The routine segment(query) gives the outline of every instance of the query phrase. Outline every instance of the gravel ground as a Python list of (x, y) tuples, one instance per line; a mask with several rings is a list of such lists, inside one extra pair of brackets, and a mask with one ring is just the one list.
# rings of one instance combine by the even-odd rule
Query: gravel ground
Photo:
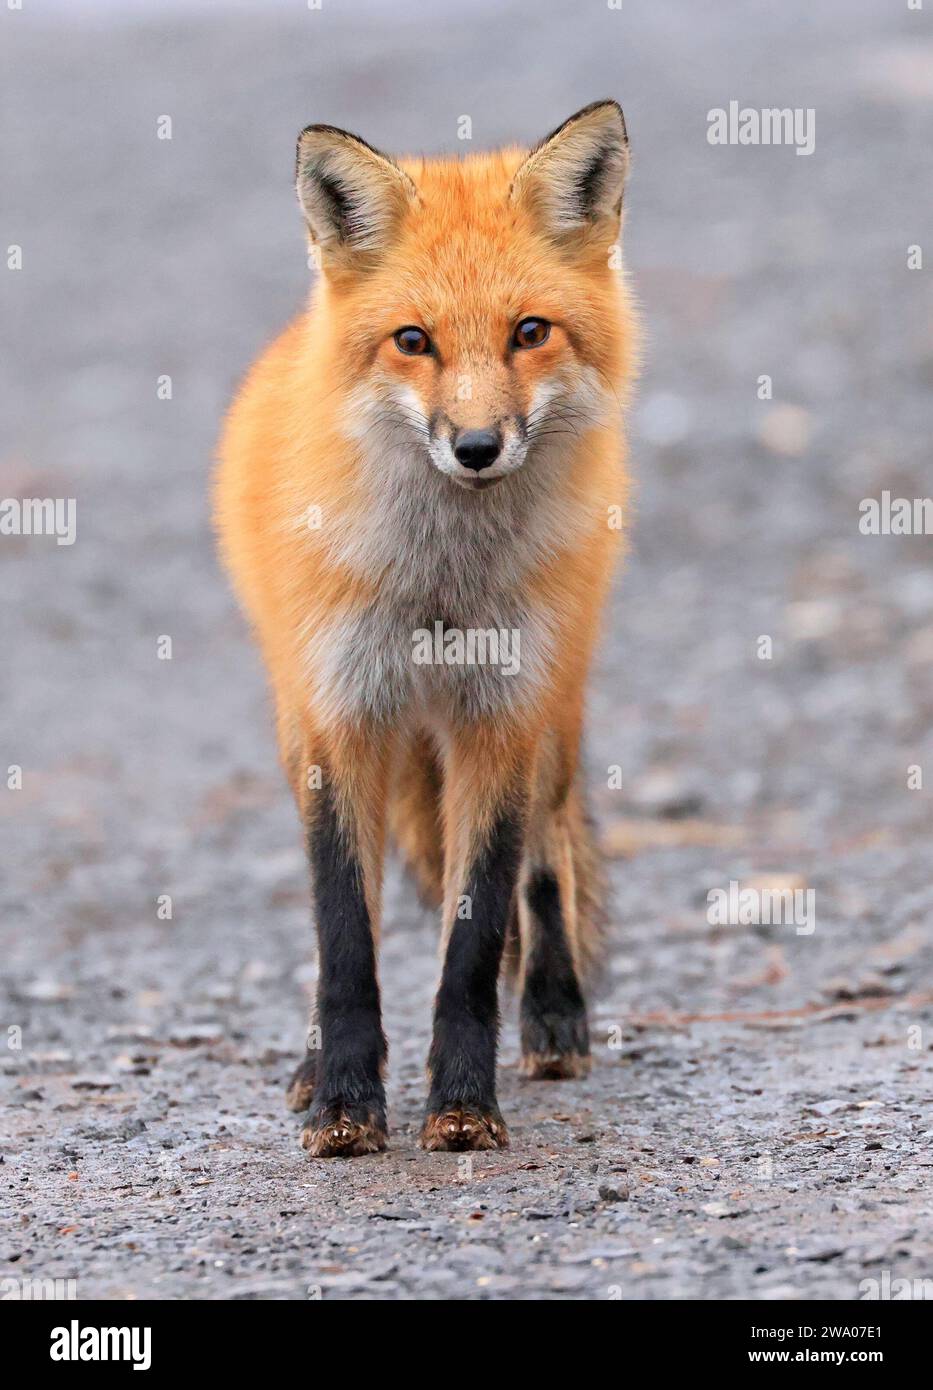
[[(3, 495), (77, 498), (77, 542), (0, 537), (2, 765), (22, 767), (22, 789), (0, 788), (3, 850), (2, 1275), (74, 1278), (81, 1298), (858, 1298), (866, 1280), (932, 1277), (930, 1064), (933, 1039), (929, 787), (909, 788), (912, 766), (933, 782), (933, 581), (929, 537), (860, 535), (861, 499), (930, 493), (931, 270), (908, 271), (906, 249), (930, 232), (931, 15), (875, 0), (628, 3), (331, 4), (316, 12), (283, 0), (260, 6), (32, 4), (3, 16), (4, 242), (23, 246), (23, 270), (1, 277), (5, 325)], [(289, 181), (295, 132), (313, 118), (351, 127), (388, 149), (455, 149), (458, 116), (471, 114), (475, 146), (537, 137), (582, 104), (608, 94), (623, 100), (635, 151), (626, 246), (647, 329), (644, 373), (632, 429), (637, 496), (631, 558), (616, 590), (592, 695), (589, 758), (597, 812), (614, 863), (613, 947), (605, 993), (594, 1003), (595, 1067), (584, 1083), (521, 1082), (512, 1005), (503, 1031), (501, 1101), (514, 1141), (505, 1154), (427, 1155), (417, 1149), (437, 934), (394, 869), (388, 883), (382, 974), (390, 1049), (392, 1152), (347, 1163), (312, 1162), (301, 1150), (281, 1089), (301, 1042), (314, 972), (298, 826), (275, 760), (262, 671), (213, 558), (205, 490), (218, 419), (239, 372), (300, 303), (308, 271)], [(737, 880), (812, 888), (816, 930), (710, 925), (706, 893)], [(706, 112), (729, 104), (814, 108), (816, 149), (710, 146)]]

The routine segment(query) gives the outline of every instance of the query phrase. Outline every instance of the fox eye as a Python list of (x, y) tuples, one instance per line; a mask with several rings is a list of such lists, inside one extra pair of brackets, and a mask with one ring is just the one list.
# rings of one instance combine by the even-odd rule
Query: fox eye
[(533, 348), (545, 342), (549, 336), (551, 324), (546, 320), (534, 317), (528, 317), (519, 322), (513, 334), (513, 346), (520, 348)]
[(421, 329), (414, 326), (407, 326), (395, 331), (394, 340), (397, 347), (401, 352), (407, 355), (422, 355), (428, 353), (431, 349), (431, 342), (427, 334)]

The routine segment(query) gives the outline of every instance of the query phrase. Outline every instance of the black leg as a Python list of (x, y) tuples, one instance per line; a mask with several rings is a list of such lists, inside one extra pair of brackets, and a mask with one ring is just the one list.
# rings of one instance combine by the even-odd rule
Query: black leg
[(566, 932), (558, 879), (550, 869), (537, 869), (532, 872), (526, 888), (526, 900), (530, 921), (521, 1003), (522, 1070), (528, 1077), (553, 1079), (583, 1075), (589, 1070), (590, 1053), (585, 1001), (578, 981)]
[(362, 870), (351, 839), (339, 820), (334, 799), (325, 776), (325, 788), (318, 793), (308, 836), (319, 950), (319, 971), (316, 1018), (321, 1030), (321, 1049), (314, 1066), (312, 1107), (302, 1134), (302, 1143), (314, 1156), (351, 1156), (386, 1148), (385, 1098), (382, 1076), (387, 1050), (382, 1029), (372, 927), (364, 893)]
[(506, 930), (518, 876), (521, 848), (521, 823), (516, 813), (502, 813), (472, 865), (465, 890), (471, 916), (455, 920), (449, 934), (441, 981), (435, 1005), (433, 1039), (428, 1062), (430, 1089), (422, 1141), (426, 1149), (464, 1150), (506, 1147), (509, 1138), (497, 1105), (495, 1068), (498, 1027), (498, 976)]

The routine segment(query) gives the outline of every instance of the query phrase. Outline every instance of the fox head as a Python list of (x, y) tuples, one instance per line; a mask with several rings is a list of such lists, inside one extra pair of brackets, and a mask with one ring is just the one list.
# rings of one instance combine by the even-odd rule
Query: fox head
[(604, 100), (575, 114), (530, 152), (512, 149), (455, 160), (392, 160), (353, 135), (329, 126), (311, 125), (298, 137), (297, 192), (323, 278), (323, 345), (350, 401), (348, 426), (359, 436), (408, 443), (460, 487), (478, 491), (491, 487), (573, 437), (603, 426), (618, 406), (618, 389), (626, 375), (630, 333), (617, 248), (629, 155), (625, 122), (619, 104)]

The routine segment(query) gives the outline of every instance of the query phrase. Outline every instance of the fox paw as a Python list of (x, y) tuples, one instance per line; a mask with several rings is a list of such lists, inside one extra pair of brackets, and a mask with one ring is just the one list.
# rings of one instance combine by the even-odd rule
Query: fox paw
[(316, 1107), (301, 1132), (301, 1145), (314, 1157), (354, 1157), (386, 1150), (388, 1137), (384, 1113), (381, 1107), (337, 1101)]
[(590, 1072), (591, 1062), (586, 1015), (574, 1013), (525, 1016), (522, 1022), (521, 1038), (522, 1050), (520, 1073), (528, 1079), (567, 1079), (584, 1077)]
[(487, 1111), (455, 1105), (436, 1113), (429, 1113), (425, 1120), (421, 1136), (421, 1146), (429, 1151), (454, 1151), (485, 1150), (508, 1147), (509, 1141), (508, 1131), (497, 1109)]
[(528, 1080), (556, 1080), (582, 1078), (588, 1075), (591, 1068), (591, 1059), (589, 1055), (550, 1052), (540, 1053), (523, 1053), (520, 1063), (520, 1073)]

